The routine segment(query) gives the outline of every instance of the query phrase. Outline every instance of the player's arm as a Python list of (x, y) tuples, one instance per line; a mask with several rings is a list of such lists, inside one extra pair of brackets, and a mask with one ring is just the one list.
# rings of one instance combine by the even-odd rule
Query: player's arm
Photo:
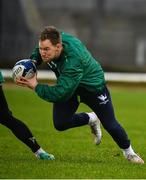
[(61, 74), (57, 80), (57, 84), (53, 86), (50, 86), (46, 84), (40, 84), (38, 83), (35, 88), (35, 92), (37, 93), (39, 97), (47, 101), (52, 102), (59, 102), (67, 100), (71, 97), (77, 88), (83, 75), (81, 68), (80, 70), (74, 69), (73, 71), (69, 70), (69, 72), (66, 71), (62, 74)]
[(23, 79), (16, 82), (20, 85), (22, 85), (27, 86), (32, 89), (37, 93), (39, 97), (47, 101), (52, 102), (60, 102), (66, 100), (70, 98), (77, 88), (83, 75), (83, 70), (80, 63), (79, 64), (78, 60), (73, 59), (68, 61), (63, 69), (61, 74), (57, 80), (57, 81), (56, 85), (52, 86), (50, 86), (47, 84), (39, 84), (35, 76), (33, 78), (29, 79)]
[(61, 74), (60, 75), (57, 79), (56, 85), (52, 86), (50, 86), (46, 84), (39, 84), (39, 82), (35, 88), (35, 92), (39, 95), (38, 96), (47, 101), (54, 102), (60, 102), (66, 100), (70, 98), (77, 88), (83, 76), (83, 68), (81, 62), (80, 64), (80, 59), (77, 59), (77, 57), (73, 57), (72, 55), (72, 57), (68, 57), (61, 70)]

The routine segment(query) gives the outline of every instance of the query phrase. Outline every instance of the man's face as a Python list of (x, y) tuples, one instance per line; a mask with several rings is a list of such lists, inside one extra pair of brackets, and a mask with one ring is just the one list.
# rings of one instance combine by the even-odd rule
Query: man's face
[(49, 39), (47, 39), (43, 41), (40, 40), (39, 43), (39, 50), (41, 57), (44, 62), (49, 62), (54, 59), (58, 57), (59, 57), (59, 56), (61, 52), (61, 47), (62, 47), (60, 43), (59, 43), (55, 45), (53, 45)]

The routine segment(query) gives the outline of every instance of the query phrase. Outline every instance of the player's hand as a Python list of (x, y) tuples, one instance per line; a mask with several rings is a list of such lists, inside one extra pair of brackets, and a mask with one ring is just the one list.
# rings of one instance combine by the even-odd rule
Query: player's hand
[(21, 86), (25, 86), (33, 90), (34, 90), (38, 83), (37, 80), (37, 75), (35, 74), (32, 78), (26, 79), (25, 77), (21, 77), (18, 79), (16, 79), (16, 84), (20, 85)]

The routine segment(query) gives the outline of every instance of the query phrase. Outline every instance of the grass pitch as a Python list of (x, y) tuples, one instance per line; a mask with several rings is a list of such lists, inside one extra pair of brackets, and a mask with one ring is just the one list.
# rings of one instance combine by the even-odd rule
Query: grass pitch
[[(15, 116), (25, 122), (31, 130), (38, 141), (45, 150), (55, 155), (55, 161), (49, 161), (37, 160), (31, 151), (22, 143), (15, 138), (9, 130), (2, 126), (0, 126), (0, 130), (1, 134), (0, 139), (0, 178), (13, 179), (56, 179), (65, 178), (92, 179), (108, 178), (125, 179), (142, 179), (146, 178), (146, 164), (142, 165), (132, 164), (125, 160), (121, 151), (106, 131), (102, 127), (103, 133), (103, 137), (102, 142), (99, 146), (95, 146), (88, 126), (85, 126), (68, 130), (63, 132), (59, 132), (54, 129), (52, 121), (52, 104), (42, 100), (34, 93), (30, 90), (14, 86), (8, 86), (4, 85), (5, 94), (9, 103), (9, 106)], [(118, 120), (120, 122), (127, 132), (134, 148), (142, 157), (146, 162), (146, 128), (145, 124), (146, 120), (146, 89), (135, 88), (135, 89), (128, 88), (110, 87), (110, 89), (115, 109), (115, 113)], [(90, 112), (89, 108), (82, 103), (77, 111), (81, 111)]]

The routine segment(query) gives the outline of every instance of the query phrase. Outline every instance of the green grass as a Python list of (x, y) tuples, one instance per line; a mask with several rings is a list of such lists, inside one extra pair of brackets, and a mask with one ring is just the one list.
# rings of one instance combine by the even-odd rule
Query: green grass
[[(80, 178), (88, 179), (110, 178), (122, 179), (120, 178), (129, 179), (131, 178), (136, 179), (142, 179), (146, 178), (146, 165), (142, 165), (132, 164), (125, 160), (121, 151), (105, 130), (102, 127), (103, 133), (103, 137), (102, 142), (99, 146), (95, 146), (93, 143), (89, 127), (87, 126), (71, 129), (63, 132), (59, 132), (54, 129), (52, 122), (52, 104), (44, 101), (37, 97), (37, 95), (30, 90), (14, 86), (4, 86), (5, 93), (9, 104), (9, 106), (15, 116), (27, 124), (43, 148), (47, 151), (54, 154), (57, 160), (53, 161), (49, 161), (37, 160), (30, 150), (23, 144), (15, 138), (9, 130), (2, 126), (0, 126), (0, 130), (1, 134), (0, 139), (0, 179), (4, 178), (17, 179), (31, 179), (35, 178), (46, 179), (75, 178), (82, 179)], [(127, 132), (135, 150), (146, 160), (146, 143), (145, 139), (146, 135), (146, 128), (145, 124), (146, 118), (146, 90), (138, 88), (134, 89), (121, 87), (123, 88), (110, 88), (116, 115), (118, 120), (123, 126)], [(85, 105), (81, 104), (78, 111), (91, 111)]]

